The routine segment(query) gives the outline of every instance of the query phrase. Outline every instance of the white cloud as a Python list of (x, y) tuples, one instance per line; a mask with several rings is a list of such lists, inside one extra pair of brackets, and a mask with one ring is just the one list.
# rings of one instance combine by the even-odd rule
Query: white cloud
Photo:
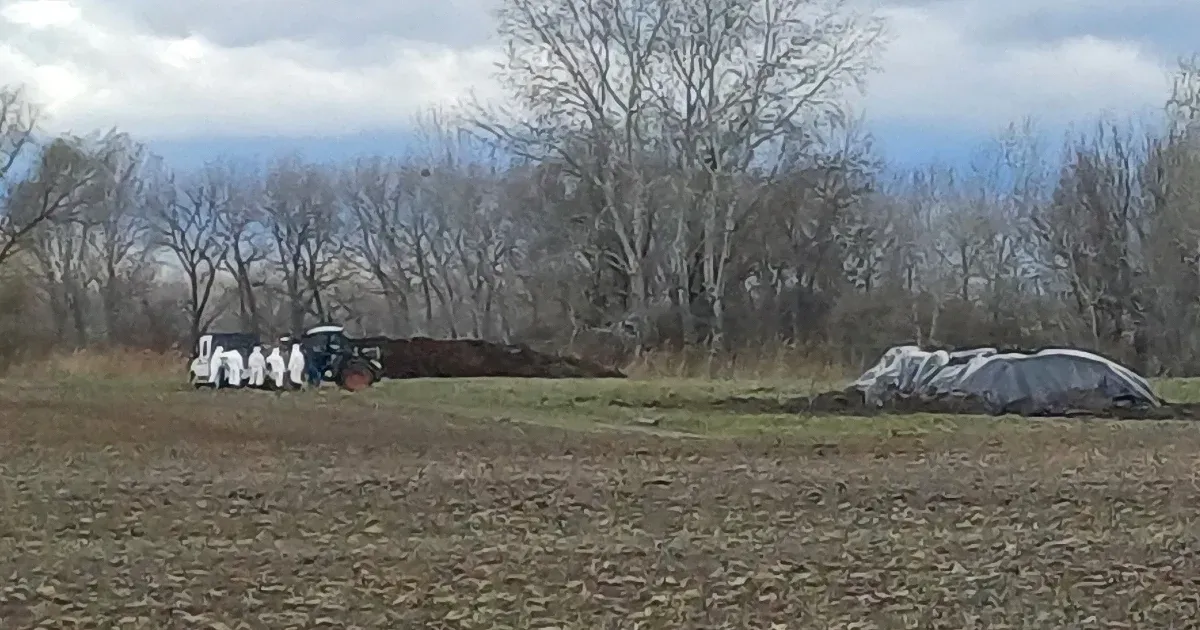
[[(480, 36), (463, 37), (464, 30), (476, 33), (487, 0), (446, 0), (472, 15), (458, 19), (421, 0), (355, 0), (353, 12), (344, 13), (338, 4), (268, 0), (195, 0), (185, 3), (145, 3), (140, 0), (17, 0), (0, 8), (0, 75), (7, 81), (28, 83), (49, 108), (53, 127), (81, 130), (116, 125), (140, 135), (157, 138), (246, 135), (320, 135), (403, 128), (422, 106), (452, 101), (470, 89), (495, 94), (490, 77), (496, 54)], [(893, 41), (882, 61), (885, 72), (872, 80), (866, 104), (870, 119), (982, 130), (1031, 114), (1048, 121), (1080, 120), (1100, 112), (1133, 113), (1158, 106), (1166, 93), (1168, 64), (1143, 43), (1078, 33), (1038, 38), (1020, 31), (1021, 9), (1000, 10), (995, 0), (880, 0), (892, 25)], [(1117, 19), (1133, 0), (1075, 0), (1056, 5), (1058, 13), (1079, 11)], [(1186, 0), (1149, 0), (1159, 8)], [(148, 22), (134, 17), (159, 10)], [(296, 16), (296, 2), (304, 6), (305, 16)], [(1045, 10), (1040, 0), (1025, 8)], [(224, 25), (210, 16), (227, 15)], [(1013, 27), (997, 36), (1001, 24)], [(312, 14), (328, 11), (328, 20)]]
[(66, 0), (43, 0), (36, 2), (19, 2), (0, 9), (0, 16), (14, 24), (25, 26), (35, 29), (40, 29), (53, 26), (63, 26), (79, 21), (81, 14), (79, 9)]
[(1100, 114), (1138, 115), (1162, 105), (1170, 84), (1168, 63), (1135, 41), (1110, 40), (1084, 34), (1041, 42), (1014, 40), (987, 41), (983, 24), (995, 16), (984, 13), (973, 19), (954, 18), (950, 12), (931, 9), (901, 8), (886, 10), (894, 39), (882, 61), (884, 71), (871, 82), (868, 99), (868, 116), (890, 120), (975, 128), (1002, 125), (1031, 114), (1046, 122), (1059, 123), (1090, 118)]
[(220, 46), (197, 34), (182, 38), (156, 36), (126, 17), (103, 11), (102, 4), (68, 4), (60, 0), (29, 0), (10, 4), (0, 14), (0, 76), (29, 85), (47, 107), (52, 126), (79, 129), (117, 125), (132, 132), (157, 137), (207, 135), (344, 133), (400, 126), (424, 106), (449, 102), (476, 86), (486, 88), (494, 57), (487, 48), (459, 50), (399, 39), (380, 43), (371, 59), (347, 63), (343, 50), (284, 40), (265, 41), (245, 46)]

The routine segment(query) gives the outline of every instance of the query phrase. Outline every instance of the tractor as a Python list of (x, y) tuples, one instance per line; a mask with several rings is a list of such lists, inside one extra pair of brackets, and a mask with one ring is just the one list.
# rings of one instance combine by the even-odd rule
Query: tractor
[(326, 324), (311, 328), (300, 337), (299, 342), (306, 358), (321, 376), (321, 381), (331, 381), (348, 391), (358, 391), (369, 387), (382, 378), (383, 371), (378, 348), (356, 346), (345, 334), (343, 325)]

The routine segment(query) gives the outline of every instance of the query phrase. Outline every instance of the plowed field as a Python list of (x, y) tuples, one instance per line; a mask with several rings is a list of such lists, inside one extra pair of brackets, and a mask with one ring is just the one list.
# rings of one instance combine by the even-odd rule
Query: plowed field
[(364, 394), (177, 391), (138, 383), (0, 384), (0, 627), (7, 628), (756, 628), (1185, 628), (1200, 620), (1200, 431), (1190, 423), (912, 418), (748, 417), (728, 411), (655, 411), (651, 401), (773, 395), (764, 387), (640, 382), (593, 384), (529, 380), (386, 384)]

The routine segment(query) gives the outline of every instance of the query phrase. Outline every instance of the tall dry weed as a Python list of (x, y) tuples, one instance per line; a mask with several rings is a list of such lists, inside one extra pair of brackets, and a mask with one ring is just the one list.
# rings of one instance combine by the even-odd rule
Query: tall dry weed
[(30, 376), (48, 378), (62, 377), (107, 379), (128, 378), (156, 379), (177, 377), (186, 370), (187, 357), (177, 352), (160, 352), (122, 348), (107, 348), (103, 349), (85, 349), (68, 352), (53, 353), (44, 358), (33, 361), (22, 368), (21, 373)]
[(665, 378), (703, 378), (719, 380), (787, 381), (835, 384), (857, 375), (857, 370), (838, 362), (819, 352), (784, 343), (778, 343), (721, 353), (714, 353), (704, 348), (689, 348), (681, 350), (645, 352), (634, 358), (624, 370), (631, 377), (644, 379)]

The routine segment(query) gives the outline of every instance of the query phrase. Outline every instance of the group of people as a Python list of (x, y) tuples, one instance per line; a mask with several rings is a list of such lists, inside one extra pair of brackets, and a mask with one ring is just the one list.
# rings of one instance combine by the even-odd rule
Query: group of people
[(254, 346), (244, 364), (241, 352), (234, 350), (226, 350), (221, 346), (215, 347), (210, 360), (209, 369), (209, 378), (214, 387), (219, 387), (224, 383), (237, 387), (246, 386), (256, 388), (264, 388), (270, 385), (277, 389), (296, 389), (302, 387), (306, 380), (312, 385), (311, 369), (306, 372), (306, 359), (299, 343), (293, 343), (286, 362), (279, 347), (272, 348), (269, 355), (264, 355), (261, 346)]

